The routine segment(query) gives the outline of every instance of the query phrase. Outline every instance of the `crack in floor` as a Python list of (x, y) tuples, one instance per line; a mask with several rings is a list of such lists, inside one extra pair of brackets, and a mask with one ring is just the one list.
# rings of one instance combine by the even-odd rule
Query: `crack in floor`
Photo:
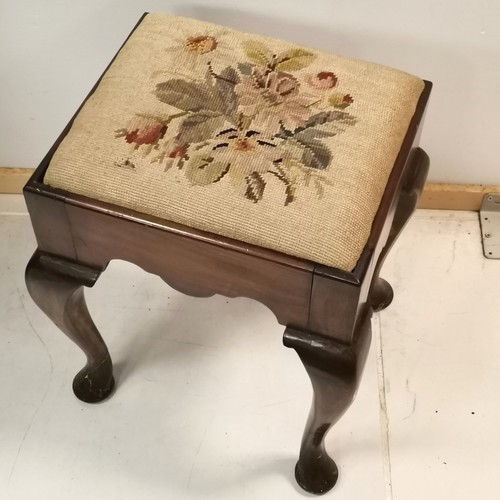
[(380, 420), (381, 435), (382, 441), (385, 485), (386, 491), (386, 500), (393, 500), (392, 481), (391, 459), (390, 452), (389, 421), (386, 397), (386, 387), (384, 365), (383, 359), (382, 336), (382, 332), (380, 316), (376, 315), (374, 318), (376, 325), (375, 343), (377, 351), (377, 366), (379, 390)]

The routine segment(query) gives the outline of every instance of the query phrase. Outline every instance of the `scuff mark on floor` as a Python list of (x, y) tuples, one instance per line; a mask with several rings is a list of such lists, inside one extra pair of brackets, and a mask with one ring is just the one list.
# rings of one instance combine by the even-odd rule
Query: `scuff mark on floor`
[(417, 402), (417, 394), (410, 389), (410, 383), (409, 376), (406, 380), (406, 384), (405, 385), (407, 393), (411, 395), (413, 400), (412, 403), (412, 409), (409, 415), (403, 418), (403, 420), (407, 420), (413, 416), (416, 410)]
[(377, 364), (379, 391), (380, 420), (383, 454), (384, 469), (386, 496), (386, 500), (393, 500), (391, 459), (390, 450), (389, 421), (386, 396), (387, 391), (383, 358), (382, 337), (380, 316), (374, 316), (374, 322), (376, 326), (374, 338), (377, 350)]
[(187, 492), (190, 489), (193, 475), (201, 449), (208, 433), (208, 431), (214, 419), (213, 414), (209, 419), (206, 425), (201, 438), (194, 458), (192, 464), (187, 483), (186, 490)]
[(25, 430), (22, 438), (17, 450), (9, 475), (8, 482), (8, 486), (10, 486), (22, 449), (27, 438), (39, 412), (43, 405), (48, 394), (52, 379), (54, 369), (53, 366), (53, 361), (49, 351), (44, 342), (31, 321), (29, 317), (23, 300), (24, 296), (15, 284), (20, 303), (24, 313), (26, 320), (35, 336), (41, 344), (47, 355), (50, 365), (50, 369), (49, 380), (45, 392), (32, 416), (28, 425)]
[(453, 242), (452, 255), (451, 261), (447, 269), (446, 270), (446, 274), (448, 274), (451, 270), (455, 262), (456, 256), (457, 245), (457, 241), (456, 238)]

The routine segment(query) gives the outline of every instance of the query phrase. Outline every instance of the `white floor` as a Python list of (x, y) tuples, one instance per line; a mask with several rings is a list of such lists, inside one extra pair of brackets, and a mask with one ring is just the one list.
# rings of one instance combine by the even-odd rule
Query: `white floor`
[[(115, 361), (118, 390), (105, 404), (86, 405), (71, 395), (71, 378), (85, 362), (81, 352), (54, 327), (28, 297), (23, 278), (24, 267), (36, 245), (24, 205), (20, 196), (2, 195), (0, 205), (0, 500), (57, 500), (256, 499), (289, 500), (309, 497), (293, 481), (293, 469), (311, 396), (309, 381), (295, 353), (281, 346), (282, 329), (264, 306), (247, 299), (197, 299), (183, 296), (131, 264), (114, 261), (87, 296), (89, 306)], [(374, 341), (359, 394), (351, 409), (328, 436), (327, 447), (340, 466), (340, 482), (327, 498), (362, 500), (500, 499), (500, 326), (500, 261), (483, 259), (477, 214), (465, 212), (419, 211), (389, 257), (384, 274), (397, 291), (393, 305), (373, 319)]]

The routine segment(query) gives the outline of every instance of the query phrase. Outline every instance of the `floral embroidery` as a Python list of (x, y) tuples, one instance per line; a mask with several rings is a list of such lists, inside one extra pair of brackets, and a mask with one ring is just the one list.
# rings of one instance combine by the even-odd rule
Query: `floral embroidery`
[(312, 101), (306, 97), (298, 95), (300, 85), (296, 78), (289, 74), (281, 72), (270, 72), (257, 67), (252, 72), (252, 76), (243, 76), (240, 82), (235, 87), (241, 109), (248, 116), (253, 117), (252, 126), (264, 130), (278, 130), (281, 123), (287, 129), (292, 130), (303, 125), (312, 114), (309, 105)]
[(328, 100), (329, 104), (333, 106), (338, 109), (343, 109), (347, 107), (354, 102), (354, 99), (348, 94), (344, 95), (344, 94), (337, 92), (331, 95)]
[(191, 53), (204, 54), (214, 51), (217, 46), (217, 40), (212, 36), (204, 35), (206, 36), (198, 36), (188, 37), (186, 41), (186, 50)]
[(314, 87), (318, 89), (325, 90), (330, 89), (336, 86), (338, 80), (335, 74), (331, 72), (322, 71), (314, 75), (309, 75), (307, 79), (308, 83)]
[[(356, 119), (344, 110), (355, 101), (351, 95), (337, 90), (338, 78), (331, 70), (305, 74), (297, 73), (309, 66), (316, 58), (315, 54), (302, 48), (294, 48), (275, 54), (263, 42), (252, 40), (241, 42), (247, 60), (229, 64), (230, 60), (224, 52), (224, 43), (214, 34), (190, 34), (166, 51), (179, 56), (192, 73), (191, 78), (173, 78), (157, 84), (154, 93), (160, 102), (176, 108), (178, 113), (162, 116), (137, 114), (125, 128), (116, 131), (116, 137), (122, 138), (132, 146), (132, 156), (141, 148), (142, 156), (165, 166), (165, 172), (174, 166), (183, 172), (192, 186), (207, 186), (214, 183), (227, 182), (240, 194), (256, 204), (264, 197), (268, 180), (274, 177), (283, 185), (285, 206), (294, 201), (298, 184), (314, 188), (320, 199), (329, 180), (321, 173), (331, 164), (332, 150), (321, 140), (337, 135), (356, 123)], [(131, 165), (128, 158), (124, 165)], [(171, 127), (172, 133), (165, 135)]]
[(167, 130), (167, 126), (163, 122), (152, 117), (142, 116), (138, 115), (132, 119), (128, 127), (117, 131), (117, 137), (125, 137), (126, 143), (133, 144), (135, 149), (144, 144), (152, 145), (156, 145), (159, 140), (163, 138)]
[[(174, 42), (171, 47), (167, 47), (163, 50), (169, 55), (176, 66), (176, 72), (189, 79), (200, 72), (203, 76), (209, 62), (214, 65), (218, 71), (223, 69), (229, 65), (233, 59), (233, 54), (234, 50), (231, 43), (226, 34), (226, 30), (222, 28), (215, 30), (215, 32), (206, 32), (193, 34), (189, 32), (183, 27), (179, 25), (178, 29), (180, 33), (172, 37)], [(157, 71), (154, 76), (167, 73), (162, 71)], [(213, 55), (216, 50), (216, 57)]]

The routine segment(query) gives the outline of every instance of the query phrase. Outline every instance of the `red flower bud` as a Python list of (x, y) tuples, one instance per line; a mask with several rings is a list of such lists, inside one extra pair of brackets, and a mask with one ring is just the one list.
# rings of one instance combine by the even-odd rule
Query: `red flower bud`
[(175, 158), (182, 157), (185, 153), (187, 149), (186, 145), (182, 145), (178, 146), (171, 151), (168, 156), (170, 158)]
[(138, 146), (146, 144), (154, 144), (159, 140), (163, 138), (167, 130), (167, 126), (163, 123), (153, 118), (143, 117), (137, 117), (132, 120), (125, 135), (125, 139), (127, 143), (134, 143)]
[(336, 85), (338, 80), (336, 76), (333, 72), (322, 71), (314, 75), (310, 75), (308, 79), (308, 83), (314, 87), (324, 90), (334, 88)]

